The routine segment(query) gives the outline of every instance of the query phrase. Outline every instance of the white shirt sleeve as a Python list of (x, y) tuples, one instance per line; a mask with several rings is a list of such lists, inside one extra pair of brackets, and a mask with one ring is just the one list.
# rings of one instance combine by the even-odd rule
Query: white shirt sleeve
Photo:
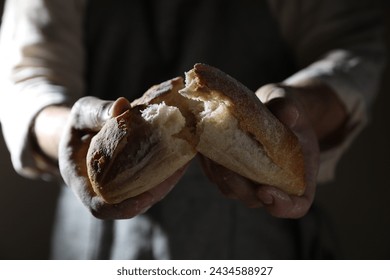
[(297, 64), (302, 69), (283, 82), (289, 85), (298, 84), (303, 81), (312, 79), (322, 81), (334, 90), (347, 109), (348, 117), (343, 141), (336, 146), (321, 153), (320, 158), (321, 162), (318, 179), (319, 183), (333, 180), (338, 161), (367, 122), (369, 113), (369, 108), (374, 99), (378, 89), (385, 60), (385, 47), (382, 34), (383, 28), (380, 9), (375, 0), (350, 1), (346, 0), (337, 1), (319, 0), (315, 1), (309, 0), (271, 0), (270, 5), (279, 23), (282, 34), (293, 50)]
[(3, 133), (15, 170), (24, 176), (33, 177), (44, 176), (48, 167), (46, 161), (40, 159), (34, 151), (30, 137), (30, 129), (34, 119), (38, 112), (47, 106), (57, 104), (71, 104), (82, 95), (84, 90), (83, 73), (84, 52), (82, 44), (82, 21), (84, 5), (84, 0), (9, 0), (5, 4), (0, 34), (0, 117)]

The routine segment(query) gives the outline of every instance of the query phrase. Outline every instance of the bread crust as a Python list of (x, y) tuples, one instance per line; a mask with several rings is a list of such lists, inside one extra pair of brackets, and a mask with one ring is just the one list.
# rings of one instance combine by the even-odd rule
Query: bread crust
[[(193, 158), (197, 152), (249, 179), (260, 184), (272, 185), (294, 195), (303, 195), (305, 188), (305, 177), (303, 155), (297, 137), (274, 116), (252, 91), (230, 76), (218, 69), (204, 64), (196, 64), (193, 69), (186, 73), (186, 85), (181, 76), (152, 87), (140, 98), (132, 102), (132, 108), (121, 115), (108, 121), (101, 130), (92, 140), (87, 157), (88, 174), (94, 191), (109, 203), (117, 203), (146, 191), (160, 183)], [(173, 108), (172, 115), (173, 120), (184, 122), (179, 130), (171, 133), (166, 132), (166, 126), (174, 126), (173, 121), (162, 124), (151, 124), (140, 112), (152, 106), (159, 106)], [(207, 102), (211, 102), (217, 106), (215, 111), (206, 108)], [(228, 143), (233, 149), (223, 145)], [(216, 114), (217, 108), (222, 113)]]
[[(271, 182), (281, 182), (275, 186), (278, 186), (289, 194), (302, 195), (305, 189), (305, 173), (303, 156), (300, 144), (296, 135), (292, 132), (279, 121), (257, 97), (252, 91), (232, 77), (218, 69), (205, 64), (196, 64), (192, 70), (187, 73), (187, 84), (191, 84), (190, 94), (194, 95), (205, 100), (212, 98), (227, 99), (223, 102), (227, 104), (232, 115), (237, 119), (239, 128), (249, 136), (254, 138), (265, 152), (267, 157), (277, 166), (281, 169), (281, 172), (275, 172), (274, 177), (271, 168), (268, 173), (270, 178), (256, 178), (256, 171), (254, 170), (251, 179), (261, 183), (273, 184)], [(232, 166), (224, 160), (219, 164)], [(267, 165), (262, 167), (267, 170)], [(210, 95), (217, 95), (215, 98)], [(212, 159), (218, 162), (217, 158)]]
[[(87, 157), (87, 166), (88, 174), (93, 190), (108, 203), (117, 203), (151, 189), (165, 180), (175, 172), (189, 162), (196, 154), (194, 147), (187, 141), (177, 136), (185, 127), (185, 120), (177, 108), (155, 100), (160, 96), (166, 96), (177, 94), (178, 86), (182, 87), (182, 81), (176, 79), (150, 89), (144, 99), (132, 103), (133, 107), (122, 114), (107, 121), (101, 130), (92, 138)], [(160, 110), (165, 111), (165, 120), (161, 124), (157, 122), (153, 114), (160, 115), (153, 110)], [(147, 114), (147, 110), (153, 112)]]

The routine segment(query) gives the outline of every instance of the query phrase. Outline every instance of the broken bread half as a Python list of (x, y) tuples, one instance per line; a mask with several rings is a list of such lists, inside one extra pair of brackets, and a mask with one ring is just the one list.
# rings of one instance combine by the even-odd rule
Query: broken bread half
[(91, 142), (87, 157), (88, 174), (94, 191), (109, 203), (117, 203), (146, 191), (162, 182), (187, 163), (198, 153), (227, 168), (257, 183), (275, 186), (292, 195), (303, 195), (305, 188), (305, 178), (303, 157), (298, 138), (276, 118), (256, 96), (253, 92), (230, 76), (215, 68), (204, 64), (197, 64), (186, 74), (185, 81), (180, 77), (164, 82), (151, 88), (140, 98), (132, 102), (132, 108), (121, 115), (109, 120)]
[(258, 98), (253, 92), (236, 80), (218, 69), (202, 64), (196, 64), (193, 69), (186, 73), (186, 87), (179, 91), (182, 96), (202, 104), (195, 107), (194, 111), (196, 118), (196, 133), (197, 144), (195, 149), (204, 156), (233, 171), (257, 183), (275, 186), (292, 195), (303, 195), (305, 188), (305, 174), (303, 157), (300, 144), (296, 136), (276, 118)]
[[(108, 203), (118, 203), (128, 198), (133, 197), (148, 190), (162, 182), (187, 163), (196, 155), (196, 151), (190, 143), (175, 135), (186, 129), (186, 121), (177, 107), (169, 106), (163, 100), (160, 104), (136, 105), (122, 114), (107, 121), (101, 130), (92, 138), (87, 155), (87, 167), (88, 175), (94, 191)], [(171, 80), (170, 84), (183, 86), (182, 80)], [(161, 88), (154, 87), (153, 91), (156, 95)], [(176, 90), (169, 88), (165, 89), (169, 91)]]

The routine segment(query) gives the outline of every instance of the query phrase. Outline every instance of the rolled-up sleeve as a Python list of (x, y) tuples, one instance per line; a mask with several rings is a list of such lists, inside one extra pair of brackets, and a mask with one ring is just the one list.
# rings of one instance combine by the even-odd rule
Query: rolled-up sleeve
[(321, 162), (318, 179), (319, 183), (333, 180), (338, 161), (367, 122), (369, 113), (369, 108), (375, 98), (381, 80), (385, 59), (385, 48), (383, 36), (383, 27), (379, 1), (371, 0), (343, 0), (339, 1), (319, 0), (298, 0), (294, 1), (274, 0), (270, 4), (280, 24), (282, 34), (293, 50), (297, 65), (302, 69), (283, 82), (289, 85), (299, 84), (304, 81), (311, 80), (318, 80), (332, 88), (344, 104), (348, 114), (344, 139), (337, 145), (327, 150), (321, 152), (320, 158)]
[(60, 104), (71, 104), (83, 94), (84, 87), (83, 76), (84, 53), (82, 43), (82, 20), (84, 5), (84, 1), (70, 0), (8, 0), (5, 5), (0, 33), (0, 116), (1, 125), (5, 141), (9, 150), (15, 170), (23, 176), (32, 177), (44, 177), (49, 167), (47, 162), (38, 155), (30, 138), (30, 132), (33, 121), (38, 112), (46, 106)]

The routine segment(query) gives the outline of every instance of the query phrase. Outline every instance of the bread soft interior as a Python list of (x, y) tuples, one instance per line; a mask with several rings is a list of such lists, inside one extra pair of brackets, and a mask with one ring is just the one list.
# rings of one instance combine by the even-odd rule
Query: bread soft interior
[[(158, 185), (191, 160), (198, 152), (213, 161), (259, 184), (266, 184), (278, 187), (290, 194), (302, 195), (305, 187), (303, 161), (299, 143), (295, 135), (283, 126), (250, 91), (226, 74), (203, 65), (196, 65), (194, 69), (186, 73), (185, 82), (179, 77), (152, 87), (139, 99), (133, 101), (132, 108), (121, 116), (108, 121), (91, 143), (88, 155), (88, 171), (94, 190), (109, 203), (116, 203), (144, 192)], [(206, 71), (203, 75), (195, 71)]]
[[(91, 149), (89, 158), (95, 159), (95, 163), (91, 163), (92, 170), (89, 170), (90, 177), (98, 179), (93, 182), (95, 192), (99, 194), (109, 203), (116, 203), (144, 192), (162, 182), (193, 158), (196, 153), (193, 147), (186, 141), (176, 135), (185, 127), (185, 120), (177, 107), (168, 106), (163, 102), (159, 104), (151, 104), (142, 109), (137, 107), (131, 109), (126, 125), (127, 127), (126, 137), (118, 141), (118, 147), (114, 157), (106, 160), (112, 161), (109, 167), (101, 168), (97, 166), (102, 157), (101, 152), (101, 147), (112, 141), (112, 134), (103, 132), (104, 126), (99, 135), (106, 135), (106, 139), (99, 138), (101, 145), (94, 145), (97, 147), (93, 152)], [(100, 170), (105, 173), (102, 177), (95, 173)], [(111, 133), (114, 130), (108, 126), (106, 126)]]
[(193, 72), (188, 72), (186, 78), (186, 87), (179, 91), (181, 95), (199, 103), (195, 107), (193, 102), (191, 109), (197, 119), (196, 134), (197, 141), (196, 149), (199, 153), (233, 171), (256, 182), (261, 182), (267, 184), (275, 183), (275, 175), (281, 171), (279, 167), (273, 163), (266, 153), (263, 146), (249, 134), (240, 129), (238, 120), (233, 113), (232, 103), (228, 98), (218, 91), (203, 91), (199, 89), (197, 85), (196, 77)]

